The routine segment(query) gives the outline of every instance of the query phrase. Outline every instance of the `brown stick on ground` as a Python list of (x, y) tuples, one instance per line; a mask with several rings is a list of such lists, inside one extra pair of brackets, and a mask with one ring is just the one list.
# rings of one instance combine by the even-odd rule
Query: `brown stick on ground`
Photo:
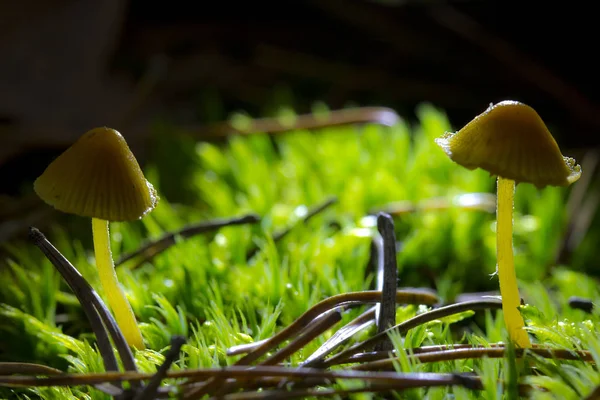
[(223, 122), (203, 127), (191, 127), (182, 129), (186, 134), (191, 136), (200, 140), (210, 140), (221, 139), (233, 134), (243, 134), (262, 133), (273, 134), (285, 132), (293, 130), (305, 130), (318, 129), (333, 126), (367, 123), (373, 123), (387, 126), (391, 126), (397, 123), (400, 119), (397, 113), (391, 109), (383, 107), (362, 107), (330, 111), (326, 115), (320, 116), (312, 114), (304, 114), (296, 116), (293, 123), (287, 124), (279, 118), (266, 118), (252, 119), (247, 127), (236, 127), (230, 122)]

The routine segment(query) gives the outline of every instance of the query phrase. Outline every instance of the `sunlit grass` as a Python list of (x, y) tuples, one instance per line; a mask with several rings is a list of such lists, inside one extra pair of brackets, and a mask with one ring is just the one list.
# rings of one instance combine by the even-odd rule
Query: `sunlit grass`
[[(276, 136), (275, 140), (264, 134), (231, 137), (224, 145), (163, 136), (146, 173), (157, 189), (180, 186), (190, 200), (184, 205), (173, 203), (163, 194), (157, 209), (137, 223), (111, 223), (113, 257), (135, 250), (144, 242), (195, 221), (253, 213), (261, 215), (261, 224), (226, 227), (215, 233), (185, 239), (135, 270), (130, 262), (118, 268), (119, 277), (139, 322), (149, 349), (135, 354), (140, 370), (151, 372), (161, 363), (172, 334), (189, 338), (174, 369), (231, 365), (240, 357), (225, 356), (228, 347), (268, 338), (326, 296), (368, 289), (373, 280), (373, 271), (367, 270), (371, 234), (375, 231), (373, 220), (365, 217), (370, 211), (399, 200), (417, 201), (434, 197), (451, 198), (457, 194), (493, 191), (495, 180), (483, 171), (469, 171), (451, 162), (432, 140), (451, 128), (442, 112), (424, 104), (418, 110), (418, 126), (402, 122), (390, 128), (376, 125), (333, 127), (314, 132), (296, 131)], [(81, 307), (49, 262), (28, 243), (15, 243), (7, 247), (10, 255), (0, 270), (0, 360), (36, 362), (72, 372), (102, 371), (102, 362)], [(524, 184), (517, 187), (515, 207), (515, 261), (527, 307), (523, 310), (530, 330), (541, 344), (555, 348), (590, 349), (600, 360), (600, 343), (596, 327), (598, 315), (568, 308), (567, 301), (572, 294), (598, 299), (598, 282), (565, 266), (553, 267), (554, 252), (564, 227), (566, 190), (552, 187), (538, 192), (533, 186)], [(466, 291), (496, 290), (494, 214), (453, 207), (446, 210), (421, 211), (395, 218), (396, 234), (401, 244), (398, 254), (400, 286), (434, 287), (445, 302)], [(484, 345), (506, 340), (501, 316), (487, 312), (431, 322), (392, 338), (398, 352), (397, 371), (474, 372), (481, 374), (485, 391), (479, 394), (463, 389), (416, 389), (402, 393), (402, 398), (443, 399), (450, 392), (458, 398), (502, 398), (503, 388), (496, 382), (520, 371), (520, 381), (550, 389), (556, 398), (579, 398), (600, 382), (596, 369), (581, 362), (527, 358), (528, 368), (518, 371), (507, 368), (508, 359), (473, 359), (424, 364), (408, 361), (411, 347), (462, 342)], [(91, 251), (75, 233), (57, 227), (46, 235), (102, 296)], [(0, 397), (61, 399), (78, 398), (103, 399), (108, 397), (97, 390), (56, 388), (13, 391), (0, 388)], [(282, 242), (274, 243), (274, 233), (303, 218), (308, 209), (332, 196), (339, 198), (337, 203), (305, 224), (298, 224)], [(289, 363), (298, 364), (328, 338), (330, 331), (290, 358)], [(397, 310), (398, 323), (426, 310), (408, 305)], [(258, 244), (260, 251), (248, 262), (245, 253)], [(358, 315), (357, 310), (344, 314), (343, 324)], [(545, 375), (531, 374), (532, 364)], [(535, 393), (534, 398), (550, 398), (548, 394)], [(586, 254), (576, 253), (575, 259), (585, 259)], [(175, 171), (172, 165), (186, 165)]]

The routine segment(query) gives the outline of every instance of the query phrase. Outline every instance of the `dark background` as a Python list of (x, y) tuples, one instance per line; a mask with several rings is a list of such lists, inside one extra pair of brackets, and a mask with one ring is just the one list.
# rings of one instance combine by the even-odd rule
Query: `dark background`
[(600, 101), (596, 88), (598, 77), (598, 21), (592, 3), (452, 1), (404, 1), (328, 0), (264, 2), (162, 2), (103, 0), (27, 0), (0, 2), (0, 159), (1, 193), (14, 195), (41, 173), (49, 161), (90, 128), (106, 124), (121, 131), (143, 163), (152, 123), (163, 119), (176, 126), (199, 126), (226, 119), (232, 111), (245, 110), (255, 117), (272, 115), (279, 105), (288, 105), (301, 113), (309, 112), (314, 101), (323, 101), (333, 109), (350, 105), (391, 107), (407, 119), (414, 119), (414, 107), (425, 100), (446, 110), (454, 126), (459, 127), (486, 108), (489, 103), (509, 99), (520, 100), (536, 108), (548, 124), (565, 152), (599, 145)]

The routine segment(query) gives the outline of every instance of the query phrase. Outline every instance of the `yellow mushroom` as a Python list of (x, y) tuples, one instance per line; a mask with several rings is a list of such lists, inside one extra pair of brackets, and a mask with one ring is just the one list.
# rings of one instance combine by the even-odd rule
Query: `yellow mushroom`
[(539, 190), (549, 185), (556, 186), (567, 186), (578, 180), (581, 175), (581, 168), (574, 159), (563, 156), (556, 142), (537, 112), (529, 106), (516, 101), (504, 101), (494, 105), (490, 105), (488, 109), (476, 117), (456, 133), (446, 133), (435, 141), (454, 162), (471, 170), (481, 168), (497, 176), (497, 268), (502, 298), (504, 320), (511, 340), (518, 346), (523, 348), (532, 347), (529, 338), (524, 328), (524, 323), (518, 309), (520, 300), (514, 267), (512, 234), (513, 224), (513, 210), (515, 185), (520, 182), (534, 184)]
[(91, 218), (95, 254), (99, 277), (116, 320), (122, 331), (129, 345), (141, 350), (145, 348), (141, 334), (132, 310), (118, 281), (110, 249), (109, 221), (129, 221), (139, 219), (152, 210), (158, 202), (158, 197), (154, 188), (145, 178), (135, 158), (122, 135), (113, 129), (102, 127), (90, 130), (81, 137), (69, 148), (52, 162), (34, 183), (34, 190), (42, 200), (63, 212)]

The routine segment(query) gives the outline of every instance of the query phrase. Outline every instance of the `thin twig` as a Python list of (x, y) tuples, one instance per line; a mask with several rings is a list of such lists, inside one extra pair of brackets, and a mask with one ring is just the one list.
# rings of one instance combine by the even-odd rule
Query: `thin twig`
[(292, 355), (325, 331), (341, 320), (341, 313), (336, 310), (328, 312), (328, 314), (319, 320), (319, 323), (312, 325), (310, 329), (305, 332), (296, 339), (258, 365), (274, 365), (282, 361)]
[[(382, 266), (381, 276), (382, 296), (380, 306), (381, 312), (377, 323), (378, 333), (382, 332), (390, 327), (395, 325), (396, 315), (396, 295), (398, 274), (397, 271), (396, 248), (396, 240), (393, 221), (389, 215), (384, 213), (379, 213), (377, 220), (377, 227), (382, 239), (382, 255), (383, 262), (378, 264)], [(376, 345), (376, 350), (393, 350), (393, 343), (389, 340), (383, 340)]]
[(268, 338), (255, 342), (242, 344), (229, 347), (226, 351), (226, 356), (233, 356), (245, 354), (249, 353), (269, 340)]
[(164, 361), (147, 385), (138, 395), (134, 397), (134, 400), (152, 400), (154, 399), (161, 382), (165, 377), (170, 367), (179, 355), (182, 346), (185, 344), (186, 340), (183, 336), (175, 336), (171, 338), (171, 347), (165, 356), (165, 360)]
[(329, 367), (330, 365), (341, 364), (350, 357), (375, 344), (387, 337), (388, 333), (395, 332), (402, 334), (415, 327), (428, 322), (451, 315), (471, 310), (492, 309), (501, 309), (501, 300), (482, 300), (453, 304), (435, 309), (416, 316), (384, 331), (362, 342), (357, 344), (342, 352), (324, 361), (317, 366), (322, 367)]
[[(487, 357), (492, 358), (503, 358), (507, 350), (503, 347), (497, 347), (495, 348), (462, 348), (423, 353), (421, 354), (409, 354), (407, 358), (411, 362), (427, 363)], [(574, 351), (563, 349), (553, 349), (532, 348), (528, 349), (515, 349), (515, 355), (519, 358), (523, 357), (528, 353), (535, 354), (544, 358), (552, 358), (576, 361), (594, 361), (591, 353), (584, 351)], [(360, 364), (352, 368), (354, 370), (369, 371), (374, 370), (378, 371), (389, 370), (394, 370), (399, 358), (389, 358)]]
[[(374, 324), (375, 307), (371, 307), (371, 308), (356, 318), (346, 325), (339, 329), (322, 345), (299, 365), (300, 368), (308, 368), (318, 364), (329, 354), (358, 332)], [(283, 387), (289, 381), (283, 381), (279, 387)]]
[[(404, 389), (417, 387), (459, 385), (475, 391), (481, 388), (478, 377), (470, 375), (446, 373), (414, 373), (380, 372), (345, 370), (332, 371), (308, 368), (298, 368), (267, 366), (256, 366), (249, 368), (245, 366), (231, 366), (223, 368), (217, 368), (175, 371), (171, 371), (166, 374), (166, 378), (180, 379), (184, 378), (217, 377), (221, 379), (264, 379), (268, 377), (277, 377), (288, 380), (299, 380), (306, 381), (314, 378), (323, 383), (343, 379), (361, 380), (371, 386), (376, 385), (393, 385), (397, 389)], [(59, 376), (47, 378), (39, 378), (24, 376), (0, 377), (0, 385), (11, 387), (35, 387), (91, 385), (115, 382), (146, 380), (152, 379), (153, 374), (132, 372), (118, 373), (85, 374), (66, 374)], [(272, 382), (275, 386), (280, 380)], [(525, 385), (524, 389), (532, 388)]]
[[(311, 219), (328, 208), (334, 204), (338, 201), (337, 197), (330, 197), (322, 203), (318, 205), (312, 209), (299, 221), (285, 228), (281, 231), (273, 234), (273, 242), (277, 242), (283, 239), (287, 235), (300, 223), (304, 224), (308, 223)], [(246, 256), (246, 260), (249, 260), (260, 250), (258, 246), (254, 246), (247, 252)]]
[[(414, 355), (413, 357), (423, 363), (435, 362), (460, 359), (488, 357), (493, 358), (503, 358), (505, 351), (504, 346), (496, 346), (495, 348), (453, 349)], [(556, 349), (550, 348), (533, 347), (528, 349), (516, 348), (515, 351), (516, 357), (523, 357), (529, 353), (534, 354), (543, 358), (560, 359), (564, 360), (577, 361), (594, 362), (593, 354), (588, 351), (582, 350)]]
[(63, 373), (61, 370), (50, 367), (43, 365), (30, 363), (10, 362), (0, 362), (0, 375), (11, 375), (15, 374), (28, 375), (59, 375)]
[[(225, 400), (276, 400), (284, 398), (288, 399), (299, 398), (313, 398), (317, 397), (338, 398), (351, 398), (347, 395), (362, 393), (384, 393), (390, 391), (406, 389), (398, 386), (403, 386), (405, 385), (382, 384), (376, 384), (358, 388), (346, 389), (317, 388), (295, 389), (289, 390), (285, 389), (256, 391), (249, 391), (229, 394), (221, 398)], [(425, 384), (418, 387), (432, 387), (435, 385), (429, 385)], [(212, 397), (208, 400), (216, 400), (218, 397)]]
[[(259, 341), (245, 344), (237, 345), (230, 347), (226, 350), (226, 355), (231, 356), (240, 355), (250, 353), (270, 339), (267, 338)], [(326, 316), (331, 313), (331, 310), (316, 317), (311, 321), (299, 330), (298, 335), (304, 334), (304, 333), (313, 328), (314, 325), (320, 323), (322, 318)]]
[(460, 303), (464, 302), (471, 301), (483, 300), (493, 298), (502, 299), (498, 290), (492, 291), (478, 292), (468, 292), (462, 293), (456, 296), (454, 300), (455, 303)]
[(137, 371), (137, 369), (133, 355), (120, 329), (104, 303), (100, 297), (79, 272), (48, 240), (38, 229), (31, 226), (29, 236), (32, 241), (46, 256), (59, 271), (79, 299), (83, 307), (88, 304), (92, 304), (95, 308), (116, 346), (126, 371)]
[[(384, 258), (383, 239), (381, 235), (378, 231), (373, 237), (371, 241), (369, 261), (368, 264), (370, 268), (364, 273), (372, 272), (374, 275), (375, 289), (383, 292), (384, 274)], [(374, 315), (375, 325), (378, 326), (381, 314), (382, 303), (380, 302), (375, 305)]]
[[(447, 382), (436, 381), (434, 382), (423, 382), (417, 385), (413, 382), (400, 382), (396, 384), (373, 384), (357, 388), (346, 389), (316, 388), (296, 389), (288, 390), (284, 389), (259, 391), (251, 391), (229, 394), (220, 398), (226, 400), (276, 400), (280, 399), (325, 397), (332, 398), (348, 398), (347, 395), (362, 393), (382, 393), (405, 390), (417, 387), (422, 388), (427, 388), (445, 386), (462, 386), (463, 380), (457, 379), (451, 379)], [(208, 400), (215, 400), (219, 397), (213, 397)]]
[[(276, 365), (290, 356), (302, 348), (311, 341), (335, 324), (341, 320), (341, 315), (340, 311), (334, 310), (320, 315), (322, 316), (317, 323), (312, 324), (310, 329), (307, 330), (286, 346), (262, 362), (258, 364), (262, 366), (271, 365)], [(222, 386), (219, 390), (219, 395), (224, 395), (225, 393), (235, 391), (239, 386), (239, 382), (235, 381), (231, 381)]]
[[(297, 332), (299, 327), (304, 325), (319, 315), (327, 311), (337, 307), (349, 305), (353, 303), (358, 304), (363, 304), (372, 303), (380, 301), (381, 295), (381, 291), (364, 291), (360, 292), (350, 292), (330, 297), (318, 303), (303, 314), (291, 324), (270, 339), (267, 343), (240, 359), (235, 365), (250, 364), (259, 358), (271, 349), (292, 336)], [(425, 304), (430, 305), (435, 304), (438, 300), (437, 296), (425, 292), (397, 290), (396, 295), (396, 302), (403, 304)]]
[(572, 296), (568, 299), (568, 303), (571, 308), (577, 309), (590, 313), (593, 311), (594, 305), (593, 301), (590, 299), (588, 299), (576, 296)]
[(420, 200), (416, 202), (405, 200), (385, 204), (368, 212), (373, 215), (384, 211), (392, 216), (399, 216), (421, 211), (445, 210), (454, 207), (466, 210), (481, 211), (492, 213), (496, 212), (496, 196), (489, 193), (466, 193), (450, 197), (438, 197)]
[[(470, 390), (482, 390), (483, 387), (479, 378), (475, 376), (469, 376), (458, 374), (454, 374), (454, 378), (446, 384), (439, 382), (423, 382), (419, 385), (413, 386), (409, 386), (404, 382), (396, 384), (371, 384), (365, 387), (346, 389), (316, 388), (312, 388), (292, 390), (270, 390), (246, 392), (234, 393), (224, 396), (223, 399), (228, 400), (275, 400), (283, 398), (311, 398), (315, 397), (350, 398), (346, 395), (362, 393), (382, 393), (400, 391), (417, 387), (422, 388), (427, 388), (445, 386), (462, 386)], [(527, 384), (519, 384), (519, 394), (525, 396), (531, 391), (533, 387)], [(210, 400), (214, 400), (217, 398), (210, 398)]]
[[(365, 270), (364, 275), (364, 279), (366, 280), (370, 277), (370, 273), (376, 276), (379, 269), (379, 264), (381, 257), (379, 256), (381, 251), (381, 239), (380, 235), (373, 235), (371, 239), (369, 250), (369, 256)], [(377, 289), (377, 284), (376, 279), (369, 281), (369, 287), (366, 289)]]
[[(240, 359), (235, 365), (243, 365), (252, 363), (265, 354), (274, 347), (297, 334), (302, 326), (307, 324), (322, 313), (340, 306), (347, 306), (351, 304), (362, 304), (380, 301), (381, 297), (381, 291), (364, 291), (360, 292), (351, 292), (330, 297), (322, 301), (308, 310), (292, 323), (253, 351)], [(396, 302), (406, 304), (410, 303), (415, 304), (435, 304), (438, 300), (437, 296), (421, 291), (397, 291), (396, 296)], [(194, 399), (207, 393), (217, 385), (218, 379), (209, 379), (204, 385), (193, 389), (187, 392), (184, 397), (186, 399)]]
[(336, 348), (341, 345), (357, 333), (369, 327), (374, 324), (375, 307), (372, 307), (338, 330), (322, 345), (303, 362), (299, 366), (307, 368), (318, 364), (319, 363)]
[[(45, 237), (38, 229), (31, 227), (29, 233), (29, 238), (42, 252), (46, 257), (55, 267), (65, 280), (77, 298), (90, 323), (93, 332), (96, 338), (101, 356), (102, 356), (106, 371), (119, 371), (118, 363), (116, 358), (105, 326), (100, 315), (101, 311), (90, 301), (93, 296), (91, 287), (82, 283), (85, 279), (75, 269), (70, 263)], [(77, 275), (81, 279), (76, 279)]]
[[(430, 345), (407, 349), (410, 354), (422, 354), (457, 349), (488, 348), (504, 347), (503, 343), (490, 343), (488, 347), (483, 345), (475, 346), (471, 344), (461, 344), (439, 345)], [(360, 363), (378, 361), (390, 358), (390, 352), (384, 351), (371, 351), (373, 352), (357, 353), (343, 362)], [(396, 353), (395, 349), (393, 353)]]
[(142, 258), (134, 268), (150, 260), (166, 250), (177, 242), (177, 238), (187, 238), (204, 233), (216, 230), (228, 226), (247, 224), (252, 224), (260, 222), (260, 216), (253, 214), (244, 215), (244, 216), (225, 219), (218, 219), (191, 224), (185, 226), (178, 231), (170, 232), (159, 238), (143, 245), (136, 250), (120, 257), (114, 266), (118, 266), (136, 257), (141, 256)]
[[(308, 379), (313, 378), (329, 380), (346, 379), (359, 379), (366, 382), (383, 383), (412, 382), (416, 384), (430, 381), (445, 380), (456, 374), (438, 373), (416, 373), (378, 372), (347, 370), (326, 370), (311, 368), (300, 368), (277, 366), (229, 366), (221, 368), (189, 369), (167, 372), (166, 378), (173, 379), (193, 378), (198, 379), (218, 378), (223, 379), (247, 379), (271, 377), (279, 377), (283, 379)], [(0, 385), (16, 387), (26, 387), (73, 386), (88, 385), (129, 381), (142, 381), (151, 379), (155, 374), (134, 372), (108, 372), (106, 373), (70, 374), (41, 378), (26, 376), (0, 376)]]
[(334, 126), (347, 125), (352, 125), (360, 123), (374, 123), (386, 126), (394, 126), (400, 119), (397, 113), (392, 109), (381, 107), (362, 107), (358, 108), (335, 110), (329, 111), (326, 116), (322, 116), (311, 114), (304, 114), (296, 116), (293, 124), (283, 124), (280, 118), (265, 118), (253, 119), (247, 127), (242, 128), (234, 126), (231, 122), (223, 122), (201, 128), (190, 128), (186, 130), (191, 136), (204, 140), (208, 140), (226, 137), (232, 134), (243, 134), (262, 133), (273, 134), (286, 132), (294, 130), (312, 130)]
[[(266, 397), (277, 399), (285, 397), (284, 393), (296, 393), (301, 394), (300, 390), (316, 390), (320, 389), (326, 391), (323, 393), (330, 393), (337, 389), (323, 387), (325, 386), (331, 386), (332, 382), (329, 378), (304, 378), (301, 380), (296, 379), (292, 381), (293, 386), (284, 387), (284, 382), (291, 382), (288, 380), (282, 381), (278, 378), (268, 377), (256, 379), (239, 379), (244, 381), (244, 390), (250, 398), (261, 398), (257, 393), (268, 393), (273, 396)], [(472, 373), (454, 373), (456, 380), (456, 386), (462, 386), (466, 389), (476, 391), (481, 390), (481, 382), (479, 376)], [(366, 381), (363, 388), (374, 388), (373, 392), (382, 392), (386, 390), (386, 383), (374, 383)], [(527, 384), (523, 384), (519, 386), (519, 394), (526, 395), (535, 387)], [(388, 384), (394, 388), (402, 389), (403, 382)], [(223, 397), (228, 398), (236, 394), (232, 393)], [(499, 386), (504, 386), (503, 381), (498, 381)], [(546, 389), (537, 387), (535, 388), (543, 391)], [(216, 399), (220, 397), (214, 396), (209, 399)], [(417, 387), (428, 387), (426, 385)]]

